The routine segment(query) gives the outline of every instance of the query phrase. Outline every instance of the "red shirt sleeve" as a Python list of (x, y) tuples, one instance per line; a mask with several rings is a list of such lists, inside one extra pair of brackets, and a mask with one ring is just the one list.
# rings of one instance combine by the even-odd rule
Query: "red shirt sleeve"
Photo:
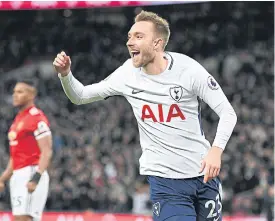
[(36, 140), (38, 140), (42, 138), (51, 134), (50, 127), (49, 128), (49, 123), (46, 117), (40, 114), (36, 116), (33, 116), (33, 118), (30, 124), (29, 125), (29, 129), (33, 134)]

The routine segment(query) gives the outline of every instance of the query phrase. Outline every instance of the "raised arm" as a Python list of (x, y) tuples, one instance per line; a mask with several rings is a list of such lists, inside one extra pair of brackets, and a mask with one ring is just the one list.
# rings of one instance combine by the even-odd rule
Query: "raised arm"
[(58, 54), (53, 63), (54, 67), (57, 72), (62, 84), (65, 93), (72, 103), (79, 105), (94, 102), (105, 98), (111, 96), (117, 95), (121, 95), (121, 80), (118, 76), (122, 71), (122, 66), (119, 68), (106, 79), (100, 82), (85, 86), (74, 77), (70, 69), (71, 63), (70, 57), (65, 54), (65, 52), (60, 52), (62, 53)]

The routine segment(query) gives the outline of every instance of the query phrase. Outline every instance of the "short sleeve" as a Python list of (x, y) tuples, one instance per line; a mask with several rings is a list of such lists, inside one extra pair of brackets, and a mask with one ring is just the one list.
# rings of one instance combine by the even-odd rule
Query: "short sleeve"
[(29, 119), (30, 123), (29, 125), (29, 129), (35, 138), (37, 140), (38, 140), (44, 137), (51, 135), (51, 131), (49, 125), (49, 123), (46, 117), (40, 115), (38, 116), (34, 116)]

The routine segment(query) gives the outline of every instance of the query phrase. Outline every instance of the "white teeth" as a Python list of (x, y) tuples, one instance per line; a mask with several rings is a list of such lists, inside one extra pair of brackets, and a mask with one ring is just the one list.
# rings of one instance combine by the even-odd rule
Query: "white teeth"
[(133, 57), (139, 54), (141, 52), (137, 51), (131, 51), (131, 53), (133, 56)]

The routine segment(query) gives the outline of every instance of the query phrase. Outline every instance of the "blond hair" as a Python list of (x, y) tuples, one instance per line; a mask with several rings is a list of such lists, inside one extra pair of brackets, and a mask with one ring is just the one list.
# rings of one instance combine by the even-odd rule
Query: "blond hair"
[(165, 48), (168, 43), (170, 35), (170, 31), (169, 24), (166, 19), (163, 18), (159, 16), (155, 13), (142, 10), (135, 18), (135, 22), (145, 21), (152, 22), (154, 25), (157, 33), (160, 34), (164, 42), (163, 49)]

